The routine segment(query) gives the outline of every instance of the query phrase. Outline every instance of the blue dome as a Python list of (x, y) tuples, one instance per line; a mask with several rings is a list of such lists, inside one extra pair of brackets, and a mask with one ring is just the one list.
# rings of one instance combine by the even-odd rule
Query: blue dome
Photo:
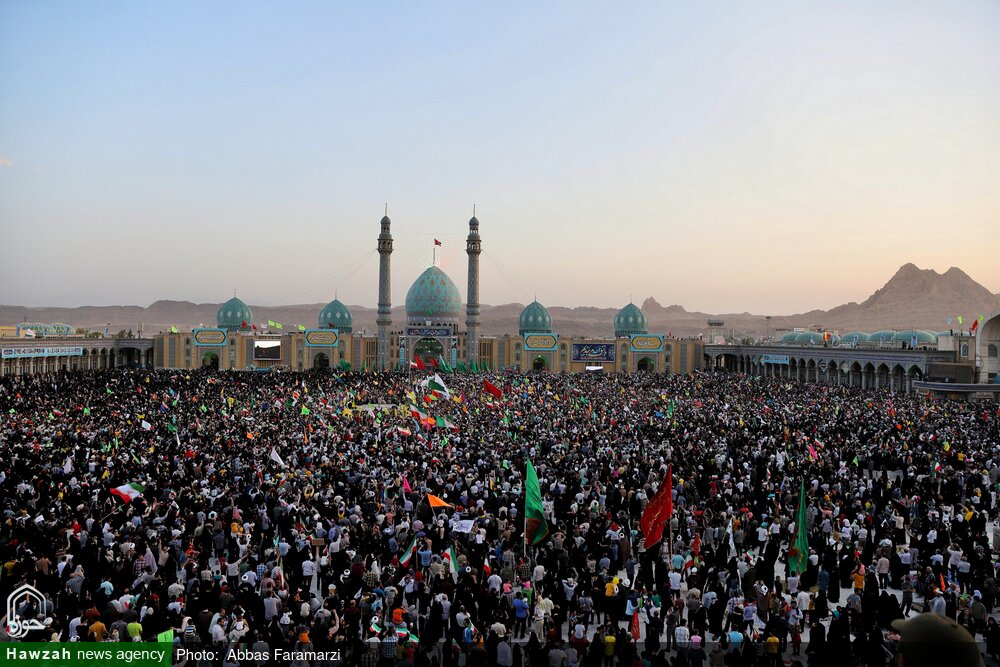
[(798, 332), (791, 331), (784, 334), (780, 340), (780, 343), (785, 344), (791, 344), (795, 343)]
[(462, 303), (460, 293), (453, 281), (437, 266), (430, 266), (420, 275), (407, 292), (405, 303), (407, 319), (421, 323), (428, 320), (438, 322), (457, 322), (462, 314)]
[(319, 328), (330, 328), (338, 330), (341, 333), (352, 333), (352, 315), (347, 307), (340, 300), (335, 299), (325, 306), (320, 312), (318, 320), (318, 324)]
[(543, 305), (536, 301), (534, 301), (523, 309), (519, 319), (519, 332), (522, 337), (527, 333), (551, 333), (552, 318), (549, 312)]
[(910, 343), (913, 337), (916, 337), (918, 345), (924, 345), (935, 344), (937, 339), (935, 334), (927, 331), (917, 330), (910, 330), (898, 332), (892, 337), (892, 342), (901, 342)]
[(252, 311), (243, 301), (238, 298), (234, 297), (221, 305), (217, 313), (217, 327), (231, 331), (249, 328), (252, 322)]
[(637, 307), (634, 303), (630, 303), (620, 310), (614, 319), (615, 337), (621, 337), (628, 336), (632, 334), (647, 334), (647, 324), (646, 317), (639, 307)]
[(808, 331), (810, 332), (803, 332), (796, 334), (795, 343), (801, 345), (822, 345), (824, 342), (822, 333)]
[(840, 340), (841, 343), (854, 344), (861, 343), (869, 341), (869, 334), (862, 332), (852, 332), (843, 335)]
[(869, 337), (869, 342), (877, 343), (884, 342), (890, 342), (895, 334), (895, 331), (891, 330), (882, 330), (872, 333)]

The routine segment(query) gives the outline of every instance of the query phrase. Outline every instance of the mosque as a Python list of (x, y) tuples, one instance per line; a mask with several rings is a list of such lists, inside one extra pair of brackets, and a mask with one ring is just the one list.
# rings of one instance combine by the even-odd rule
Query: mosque
[(428, 267), (413, 281), (405, 297), (405, 322), (393, 323), (391, 296), (391, 258), (393, 247), (390, 218), (382, 217), (377, 242), (379, 257), (377, 332), (373, 334), (353, 331), (351, 311), (336, 298), (319, 311), (315, 328), (292, 332), (255, 330), (251, 308), (236, 296), (220, 306), (215, 327), (156, 335), (153, 342), (154, 367), (195, 369), (206, 365), (223, 369), (270, 370), (350, 369), (358, 370), (428, 368), (449, 371), (499, 370), (580, 372), (593, 371), (688, 373), (702, 366), (704, 352), (701, 340), (673, 340), (661, 333), (649, 333), (645, 313), (631, 302), (614, 316), (614, 337), (563, 337), (553, 331), (552, 315), (538, 300), (527, 305), (520, 314), (518, 332), (497, 336), (480, 334), (479, 265), (482, 243), (478, 218), (469, 219), (466, 246), (468, 261), (466, 300), (451, 277), (435, 264)]

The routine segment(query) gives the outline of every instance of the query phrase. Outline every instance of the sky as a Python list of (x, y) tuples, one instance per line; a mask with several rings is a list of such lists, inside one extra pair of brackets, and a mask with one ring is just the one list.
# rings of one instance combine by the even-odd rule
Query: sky
[(148, 304), (161, 298), (219, 303), (233, 294), (261, 306), (340, 300), (373, 307), (377, 300), (376, 237), (385, 204), (393, 224), (393, 302), (400, 305), (410, 284), (430, 262), (433, 239), (442, 240), (439, 261), (465, 295), (467, 223), (475, 204), (483, 240), (481, 301), (489, 305), (538, 299), (547, 305), (613, 307), (647, 298), (706, 312), (792, 313), (865, 299), (907, 261), (940, 271), (957, 265), (995, 293), (1000, 287), (1000, 2), (984, 2), (546, 3), (164, 2), (39, 2), (7, 0), (0, 13), (0, 303), (42, 306)]

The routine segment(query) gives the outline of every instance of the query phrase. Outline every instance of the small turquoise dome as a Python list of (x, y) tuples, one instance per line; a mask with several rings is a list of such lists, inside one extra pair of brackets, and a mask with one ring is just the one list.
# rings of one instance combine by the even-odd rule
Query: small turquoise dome
[(551, 333), (552, 318), (549, 312), (543, 305), (536, 301), (534, 301), (523, 309), (519, 319), (519, 332), (522, 337), (527, 333)]
[(927, 345), (936, 343), (936, 335), (928, 331), (916, 330), (905, 331), (897, 332), (892, 338), (892, 342), (899, 342), (910, 343), (913, 337), (916, 337), (918, 345)]
[(614, 319), (615, 337), (624, 337), (633, 334), (647, 334), (647, 322), (646, 317), (639, 307), (633, 303), (629, 303), (619, 311)]
[(801, 332), (796, 335), (795, 343), (801, 345), (821, 345), (824, 343), (823, 334), (816, 332)]
[(796, 342), (796, 337), (799, 335), (798, 332), (791, 331), (784, 334), (780, 340), (780, 343), (785, 344), (792, 344)]
[(892, 339), (896, 332), (892, 330), (882, 330), (872, 333), (869, 337), (869, 342), (877, 343), (882, 342), (891, 342)]
[(233, 298), (221, 305), (217, 313), (217, 327), (231, 331), (250, 328), (252, 321), (252, 311), (243, 301), (236, 297)]
[(318, 320), (318, 324), (319, 328), (330, 328), (338, 330), (341, 333), (352, 333), (352, 315), (347, 307), (337, 299), (335, 299), (325, 306), (320, 312)]
[(862, 332), (852, 332), (843, 335), (840, 340), (840, 342), (854, 345), (860, 343), (869, 342), (869, 334)]
[(431, 266), (426, 269), (411, 286), (406, 295), (405, 304), (406, 313), (409, 320), (422, 323), (427, 320), (441, 322), (457, 322), (462, 315), (462, 301), (458, 288), (450, 278), (437, 266)]

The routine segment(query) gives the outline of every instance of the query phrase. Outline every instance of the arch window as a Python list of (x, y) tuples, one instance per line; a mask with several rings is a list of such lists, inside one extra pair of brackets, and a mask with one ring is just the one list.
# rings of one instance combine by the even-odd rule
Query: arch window
[(963, 358), (967, 358), (969, 353), (969, 347), (968, 343), (962, 343), (960, 350), (960, 356)]
[(996, 344), (990, 344), (987, 349), (987, 356), (995, 358), (998, 357), (998, 348)]

